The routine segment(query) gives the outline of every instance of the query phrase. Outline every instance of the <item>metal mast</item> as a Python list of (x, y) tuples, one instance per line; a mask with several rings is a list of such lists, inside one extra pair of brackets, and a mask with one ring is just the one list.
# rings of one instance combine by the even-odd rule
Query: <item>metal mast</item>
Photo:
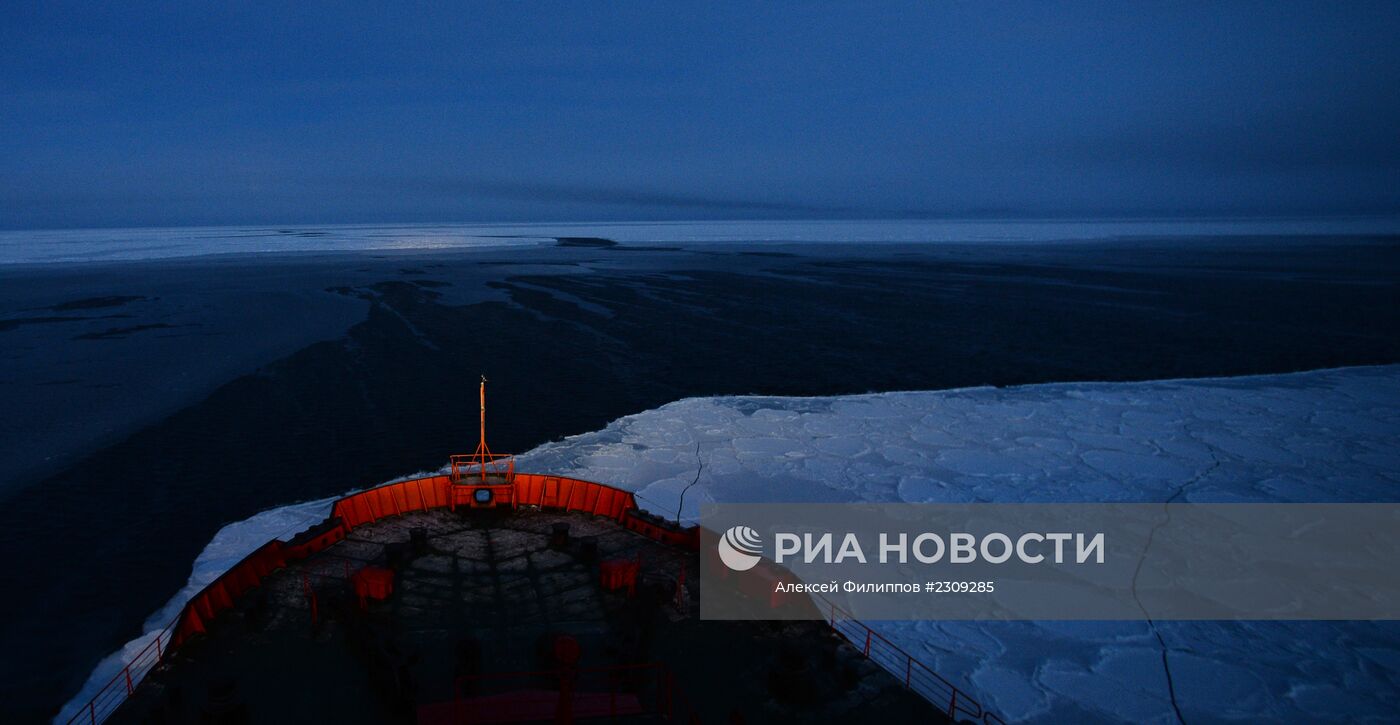
[(480, 479), (485, 483), (487, 462), (491, 459), (492, 454), (486, 443), (486, 418), (485, 387), (487, 380), (483, 374), (480, 379), (479, 394), (479, 406), (480, 438), (476, 454), (480, 462)]

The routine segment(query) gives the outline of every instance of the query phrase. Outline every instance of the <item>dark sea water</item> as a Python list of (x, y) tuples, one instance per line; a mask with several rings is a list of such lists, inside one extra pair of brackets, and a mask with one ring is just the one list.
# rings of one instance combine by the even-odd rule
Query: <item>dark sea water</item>
[(139, 632), (142, 621), (184, 583), (192, 560), (219, 527), (274, 505), (328, 495), (443, 464), (448, 454), (475, 447), (477, 378), (490, 377), (492, 448), (516, 452), (687, 396), (739, 393), (814, 395), (1081, 380), (1107, 381), (1285, 372), (1327, 367), (1400, 362), (1400, 239), (1383, 236), (1228, 236), (983, 244), (662, 242), (617, 246), (589, 238), (497, 248), (354, 251), (0, 267), (0, 544), (9, 570), (0, 615), (2, 721), (37, 721), (51, 716), (100, 659)]

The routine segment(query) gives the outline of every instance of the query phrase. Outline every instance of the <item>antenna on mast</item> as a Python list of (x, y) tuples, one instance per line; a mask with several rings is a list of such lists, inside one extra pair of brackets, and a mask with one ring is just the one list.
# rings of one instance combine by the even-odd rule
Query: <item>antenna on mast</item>
[(480, 410), (480, 441), (477, 453), (490, 453), (486, 445), (485, 422), (485, 413), (486, 409), (485, 402), (485, 388), (487, 380), (483, 373), (480, 378), (479, 396)]

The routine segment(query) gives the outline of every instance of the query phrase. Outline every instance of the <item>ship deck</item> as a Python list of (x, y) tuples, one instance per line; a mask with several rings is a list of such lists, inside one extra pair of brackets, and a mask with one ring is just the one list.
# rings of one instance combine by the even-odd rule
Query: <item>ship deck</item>
[[(441, 509), (412, 512), (356, 527), (345, 540), (273, 573), (210, 624), (207, 634), (185, 644), (150, 675), (110, 720), (115, 723), (236, 722), (437, 723), (527, 721), (527, 711), (553, 720), (561, 687), (572, 687), (574, 719), (608, 715), (631, 721), (660, 721), (667, 713), (688, 723), (692, 713), (702, 722), (948, 722), (947, 718), (820, 622), (701, 621), (698, 616), (698, 555), (624, 529), (611, 519), (582, 513), (523, 509), (452, 511)], [(383, 600), (357, 597), (352, 583), (365, 567), (392, 572), (393, 593)], [(640, 562), (635, 587), (607, 589), (599, 575), (604, 563)], [(560, 685), (559, 660), (574, 648), (578, 644), (573, 685)]]

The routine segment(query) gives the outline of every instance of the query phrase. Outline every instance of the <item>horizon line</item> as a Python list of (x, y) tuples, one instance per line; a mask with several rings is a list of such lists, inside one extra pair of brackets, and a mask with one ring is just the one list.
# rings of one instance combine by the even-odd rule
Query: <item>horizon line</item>
[(1298, 214), (1252, 213), (1230, 214), (1058, 215), (993, 215), (826, 217), (765, 217), (633, 219), (516, 220), (346, 221), (152, 223), (124, 225), (27, 226), (0, 226), (0, 233), (79, 231), (164, 230), (228, 228), (407, 227), (453, 226), (503, 227), (524, 226), (600, 226), (722, 224), (864, 223), (1053, 222), (1180, 222), (1323, 221), (1400, 220), (1400, 210), (1386, 212), (1360, 213)]

